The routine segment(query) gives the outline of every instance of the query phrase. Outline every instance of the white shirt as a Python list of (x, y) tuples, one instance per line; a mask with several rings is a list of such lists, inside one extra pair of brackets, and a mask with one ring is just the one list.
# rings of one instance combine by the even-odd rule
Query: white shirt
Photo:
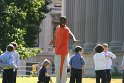
[(116, 58), (116, 54), (115, 56), (112, 52), (108, 51), (104, 51), (103, 54), (105, 55), (106, 61), (106, 69), (111, 69), (112, 63), (112, 59), (115, 59)]
[(93, 57), (95, 65), (95, 70), (105, 70), (106, 69), (105, 66), (106, 65), (105, 56), (103, 53), (96, 53)]
[(19, 57), (19, 53), (17, 51), (13, 51), (12, 53), (14, 58), (14, 63), (18, 68), (20, 60)]

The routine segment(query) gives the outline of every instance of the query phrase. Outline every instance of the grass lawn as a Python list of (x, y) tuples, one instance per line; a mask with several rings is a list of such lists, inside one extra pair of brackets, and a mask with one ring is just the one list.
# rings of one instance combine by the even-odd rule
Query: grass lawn
[[(17, 83), (37, 83), (37, 77), (17, 77)], [(95, 83), (95, 78), (83, 78), (82, 82), (83, 80), (83, 83)], [(121, 78), (119, 79), (120, 78), (116, 78), (111, 80), (113, 81), (110, 83), (122, 83), (122, 79)], [(52, 77), (53, 83), (57, 83), (55, 81), (55, 77)], [(0, 78), (0, 83), (2, 83), (2, 78)], [(67, 83), (69, 83), (69, 77), (67, 80)]]

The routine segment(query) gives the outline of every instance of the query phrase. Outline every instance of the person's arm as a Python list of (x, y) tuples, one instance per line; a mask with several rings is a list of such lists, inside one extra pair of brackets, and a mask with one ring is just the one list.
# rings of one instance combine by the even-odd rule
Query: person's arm
[(81, 55), (81, 59), (82, 67), (82, 74), (85, 75), (85, 64), (86, 64), (84, 59)]
[(20, 59), (18, 51), (17, 53), (17, 68), (19, 68), (20, 64)]
[(116, 57), (116, 55), (111, 52), (110, 53), (110, 57), (113, 59), (117, 58)]
[(50, 41), (49, 46), (53, 45), (54, 48), (55, 44), (55, 32), (54, 35), (53, 40), (51, 40), (51, 43)]
[(2, 63), (2, 56), (0, 54), (0, 69), (3, 69), (6, 65)]
[(49, 76), (48, 72), (47, 74), (47, 69), (45, 67), (44, 70), (45, 76)]
[(72, 33), (70, 29), (69, 28), (70, 38), (71, 40), (72, 38), (75, 43), (77, 41), (73, 33)]
[(78, 45), (78, 41), (79, 41), (81, 40), (77, 40), (74, 35), (71, 31), (69, 28), (70, 38), (71, 39), (73, 39), (75, 47), (76, 46)]
[(54, 47), (54, 37), (52, 41), (51, 39), (51, 43), (50, 41), (49, 46), (53, 45)]
[(53, 45), (54, 48), (55, 44), (55, 39), (57, 27), (56, 28), (56, 29), (54, 33), (53, 40), (50, 41), (49, 46)]
[(45, 76), (49, 76), (49, 74), (47, 73), (45, 73)]
[(2, 65), (1, 54), (0, 57), (0, 69), (2, 69)]
[(85, 75), (85, 65), (83, 65), (82, 68), (82, 74)]
[(3, 58), (3, 57), (4, 56), (0, 55), (0, 69), (2, 69), (6, 67), (6, 64), (3, 64), (3, 60), (2, 62)]

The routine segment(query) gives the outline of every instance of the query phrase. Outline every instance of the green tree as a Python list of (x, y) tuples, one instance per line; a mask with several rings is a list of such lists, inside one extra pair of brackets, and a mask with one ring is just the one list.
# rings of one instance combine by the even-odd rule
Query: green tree
[(0, 47), (2, 51), (5, 51), (6, 47), (10, 42), (15, 41), (20, 45), (24, 47), (32, 47), (34, 46), (36, 42), (34, 41), (37, 39), (37, 35), (40, 31), (39, 27), (40, 23), (45, 17), (45, 13), (48, 13), (50, 10), (51, 9), (47, 7), (51, 2), (51, 0), (0, 0)]

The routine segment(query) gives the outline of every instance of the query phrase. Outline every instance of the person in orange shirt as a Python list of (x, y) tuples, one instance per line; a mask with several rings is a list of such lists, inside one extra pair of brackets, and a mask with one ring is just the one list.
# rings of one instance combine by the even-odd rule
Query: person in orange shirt
[(67, 61), (68, 51), (68, 47), (69, 39), (72, 38), (73, 38), (74, 42), (75, 42), (77, 41), (70, 29), (66, 26), (66, 17), (62, 16), (64, 17), (60, 17), (60, 25), (57, 26), (54, 34), (54, 38), (49, 45), (50, 45), (54, 44), (55, 48), (55, 54), (54, 61), (55, 67), (56, 79), (56, 83), (66, 83), (67, 66)]

